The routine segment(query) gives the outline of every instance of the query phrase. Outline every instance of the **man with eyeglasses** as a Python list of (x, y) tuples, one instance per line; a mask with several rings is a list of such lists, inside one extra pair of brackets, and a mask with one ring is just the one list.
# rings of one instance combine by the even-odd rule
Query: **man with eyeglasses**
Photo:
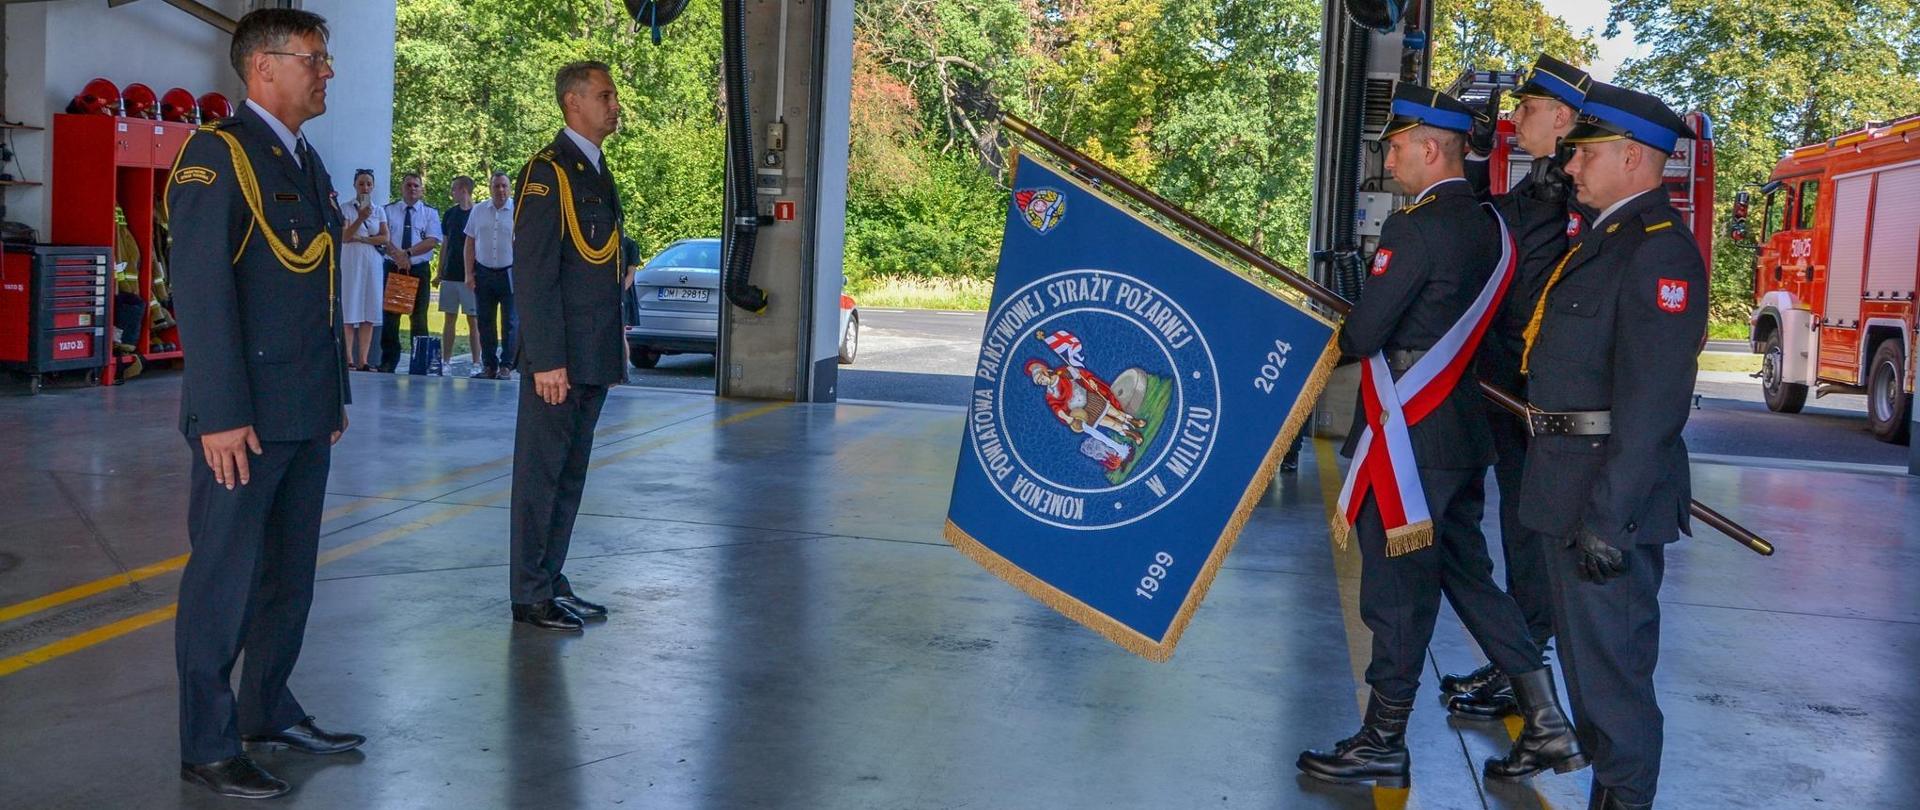
[[(229, 58), (247, 86), (247, 101), (236, 117), (204, 125), (188, 140), (168, 181), (165, 200), (173, 227), (172, 277), (184, 345), (190, 354), (183, 376), (179, 424), (192, 453), (188, 526), (191, 554), (180, 585), (176, 624), (182, 779), (232, 798), (271, 798), (291, 789), (246, 756), (244, 748), (285, 748), (308, 754), (337, 754), (361, 746), (364, 736), (323, 731), (287, 687), (299, 654), (311, 601), (331, 446), (347, 428), (348, 389), (338, 288), (337, 241), (346, 225), (332, 199), (333, 182), (320, 158), (301, 134), (302, 124), (324, 113), (331, 65), (326, 53), (328, 26), (318, 14), (271, 8), (243, 16), (233, 37)], [(230, 686), (230, 675), (243, 652), (246, 660), (237, 695)]]

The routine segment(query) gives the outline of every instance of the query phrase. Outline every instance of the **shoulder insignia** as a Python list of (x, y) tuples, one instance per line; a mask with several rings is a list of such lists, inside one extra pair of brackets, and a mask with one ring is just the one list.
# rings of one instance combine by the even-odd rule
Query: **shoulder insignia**
[(551, 160), (555, 155), (555, 149), (549, 148), (540, 152), (536, 156), (538, 159)]
[(1372, 262), (1370, 272), (1372, 276), (1382, 276), (1387, 272), (1393, 253), (1392, 249), (1384, 248), (1378, 248), (1375, 253)]
[(1681, 313), (1686, 310), (1688, 301), (1689, 285), (1688, 281), (1665, 278), (1658, 278), (1656, 301), (1657, 308), (1669, 313)]
[(1608, 226), (1605, 233), (1611, 234), (1617, 232), (1620, 227), (1620, 223), (1616, 222)]
[(1428, 196), (1404, 207), (1400, 209), (1400, 213), (1410, 213), (1434, 201), (1438, 197), (1434, 196)]
[(1568, 222), (1566, 231), (1566, 235), (1569, 239), (1576, 238), (1580, 235), (1584, 227), (1584, 221), (1581, 215), (1577, 212), (1570, 211), (1568, 217)]
[(545, 184), (533, 182), (528, 182), (522, 190), (522, 196), (524, 197), (549, 195), (551, 189)]
[(239, 119), (235, 117), (229, 117), (209, 122), (205, 122), (197, 128), (201, 131), (214, 131), (229, 128), (239, 123)]
[(175, 184), (196, 182), (211, 186), (217, 178), (217, 173), (210, 168), (197, 166), (179, 168), (173, 175), (172, 180)]
[(1673, 223), (1670, 221), (1664, 221), (1650, 225), (1645, 228), (1645, 233), (1654, 233), (1672, 227)]

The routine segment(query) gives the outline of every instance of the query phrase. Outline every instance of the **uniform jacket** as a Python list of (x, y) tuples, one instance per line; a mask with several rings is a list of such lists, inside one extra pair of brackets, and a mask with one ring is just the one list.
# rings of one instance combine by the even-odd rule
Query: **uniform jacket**
[[(1450, 181), (1387, 218), (1360, 300), (1341, 327), (1339, 345), (1344, 354), (1363, 357), (1379, 350), (1427, 350), (1467, 311), (1490, 277), (1502, 255), (1498, 226), (1465, 181)], [(1478, 468), (1494, 462), (1491, 436), (1471, 366), (1441, 405), (1409, 428), (1418, 467), (1438, 469)], [(1350, 456), (1366, 421), (1357, 401), (1354, 424), (1342, 452)]]
[[(236, 117), (203, 126), (186, 141), (167, 185), (166, 198), (171, 224), (171, 277), (185, 358), (179, 427), (188, 438), (251, 425), (262, 441), (291, 441), (323, 438), (343, 427), (343, 406), (350, 401), (338, 298), (338, 245), (310, 272), (295, 272), (273, 252), (262, 232), (269, 230), (294, 252), (305, 251), (324, 233), (337, 243), (345, 224), (334, 201), (330, 176), (316, 153), (305, 168), (297, 165), (270, 127), (252, 108), (244, 105)], [(261, 222), (243, 195), (228, 143), (217, 132), (231, 133), (241, 145), (258, 186)]]
[(1674, 542), (1689, 526), (1690, 483), (1687, 452), (1681, 434), (1689, 414), (1699, 351), (1704, 341), (1707, 316), (1707, 272), (1692, 235), (1660, 189), (1636, 197), (1576, 240), (1560, 280), (1547, 293), (1547, 306), (1529, 361), (1528, 399), (1545, 412), (1611, 410), (1612, 432), (1607, 436), (1536, 436), (1530, 440), (1522, 490), (1521, 519), (1528, 527), (1555, 536), (1567, 536), (1576, 525), (1584, 525), (1615, 546)]
[[(525, 166), (515, 193), (514, 290), (519, 316), (519, 368), (527, 374), (565, 367), (572, 384), (609, 385), (622, 381), (626, 356), (622, 316), (622, 271), (617, 231), (624, 220), (612, 176), (599, 172), (563, 131)], [(564, 192), (558, 173), (565, 173), (579, 232), (572, 233), (559, 196)], [(583, 239), (590, 250), (599, 249), (613, 238), (611, 256), (599, 263), (590, 262), (576, 244)]]
[(1524, 332), (1546, 282), (1568, 246), (1570, 237), (1581, 232), (1592, 216), (1574, 201), (1570, 183), (1565, 201), (1550, 201), (1539, 191), (1539, 177), (1549, 169), (1547, 160), (1535, 160), (1529, 173), (1502, 195), (1490, 195), (1485, 160), (1469, 163), (1468, 179), (1478, 191), (1492, 200), (1512, 232), (1519, 249), (1518, 265), (1500, 312), (1481, 345), (1477, 367), (1482, 378), (1511, 393), (1522, 394), (1524, 382), (1519, 371), (1520, 355), (1524, 348)]

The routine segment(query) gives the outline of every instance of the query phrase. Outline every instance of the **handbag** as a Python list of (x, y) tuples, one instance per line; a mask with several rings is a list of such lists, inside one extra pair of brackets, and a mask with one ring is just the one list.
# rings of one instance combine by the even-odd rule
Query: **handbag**
[(382, 310), (388, 313), (411, 313), (415, 308), (421, 279), (408, 273), (398, 272), (387, 272), (385, 280)]

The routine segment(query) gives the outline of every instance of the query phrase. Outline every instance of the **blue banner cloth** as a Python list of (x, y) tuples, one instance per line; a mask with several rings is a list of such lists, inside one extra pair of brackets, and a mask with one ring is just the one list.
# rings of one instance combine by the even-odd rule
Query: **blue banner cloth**
[(1337, 360), (1333, 323), (1309, 310), (1310, 305), (1265, 288), (1078, 179), (1022, 154), (1018, 159), (1002, 251), (973, 385), (945, 534), (949, 541), (1001, 578), (1145, 658), (1166, 660)]

